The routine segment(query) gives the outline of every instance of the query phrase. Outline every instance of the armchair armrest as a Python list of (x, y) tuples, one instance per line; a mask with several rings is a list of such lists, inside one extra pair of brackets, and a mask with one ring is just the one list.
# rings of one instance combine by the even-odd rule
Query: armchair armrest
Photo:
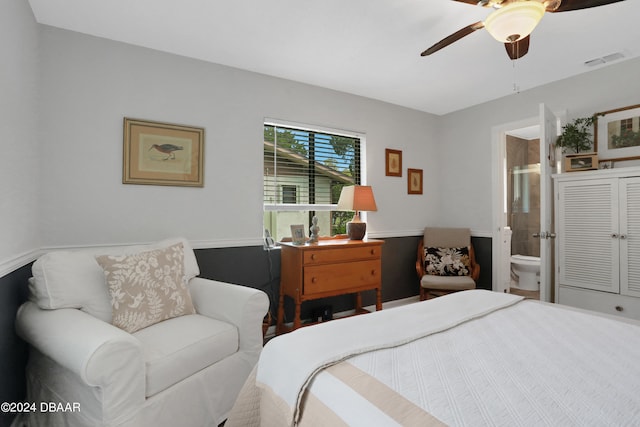
[(470, 245), (470, 265), (471, 269), (470, 276), (477, 284), (480, 274), (480, 266), (476, 261), (475, 257), (475, 253), (473, 245)]
[(145, 369), (140, 342), (136, 338), (124, 331), (77, 309), (42, 310), (34, 302), (26, 302), (18, 310), (16, 321), (16, 331), (23, 339), (40, 352), (76, 375), (89, 387), (97, 387), (101, 389), (104, 417), (105, 421), (115, 421), (127, 417), (145, 402)]
[(240, 350), (258, 355), (263, 347), (263, 339), (261, 325), (269, 307), (269, 298), (263, 291), (249, 287), (206, 279), (196, 277), (189, 281), (190, 291), (196, 310), (200, 314), (234, 324), (238, 329), (240, 342), (239, 346)]
[(421, 279), (424, 275), (425, 274), (424, 269), (424, 239), (421, 238), (418, 244), (416, 266), (415, 264), (417, 274), (419, 279)]

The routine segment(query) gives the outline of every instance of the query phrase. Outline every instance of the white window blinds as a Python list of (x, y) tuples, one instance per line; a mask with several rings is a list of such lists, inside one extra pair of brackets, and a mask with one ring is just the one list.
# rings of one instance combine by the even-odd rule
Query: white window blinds
[(343, 186), (360, 183), (360, 138), (265, 123), (264, 128), (264, 164), (263, 179), (265, 211), (308, 210), (334, 210)]

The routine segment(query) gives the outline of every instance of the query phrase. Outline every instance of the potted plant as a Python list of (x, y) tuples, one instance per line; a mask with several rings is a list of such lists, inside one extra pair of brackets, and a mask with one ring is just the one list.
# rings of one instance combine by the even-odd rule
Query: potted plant
[(596, 119), (596, 116), (587, 117), (577, 118), (563, 126), (561, 135), (556, 139), (556, 146), (562, 147), (564, 153), (569, 148), (575, 153), (584, 152), (590, 150), (593, 144), (591, 129)]
[(561, 147), (564, 154), (569, 149), (573, 154), (565, 154), (565, 171), (589, 170), (598, 168), (597, 153), (580, 154), (592, 149), (593, 143), (591, 129), (598, 116), (594, 116), (577, 118), (563, 126), (561, 135), (556, 139), (556, 146)]

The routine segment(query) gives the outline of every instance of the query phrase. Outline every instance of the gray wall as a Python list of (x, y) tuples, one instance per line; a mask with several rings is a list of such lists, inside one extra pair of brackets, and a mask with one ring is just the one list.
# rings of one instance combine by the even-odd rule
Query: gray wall
[[(386, 177), (384, 173), (384, 149), (390, 146), (404, 151), (406, 166), (425, 169), (425, 182), (433, 182), (437, 176), (436, 116), (347, 94), (53, 28), (42, 26), (40, 65), (42, 70), (40, 131), (50, 142), (41, 144), (42, 172), (40, 205), (49, 213), (40, 220), (42, 246), (49, 247), (141, 242), (177, 235), (185, 236), (197, 247), (251, 246), (262, 243), (263, 124), (266, 117), (365, 133), (366, 183), (373, 186), (380, 210), (367, 216), (371, 235), (385, 236), (410, 235), (421, 229), (426, 221), (436, 216), (437, 207), (428, 201), (437, 198), (437, 187), (429, 187), (423, 196), (407, 195), (405, 179)], [(204, 188), (191, 188), (127, 185), (121, 183), (122, 159), (122, 121), (124, 116), (205, 127)]]
[(2, 57), (0, 72), (0, 180), (0, 277), (31, 260), (32, 251), (40, 246), (38, 234), (38, 186), (40, 168), (39, 157), (37, 93), (38, 85), (38, 28), (35, 23), (27, 1), (1, 1), (0, 6), (0, 50)]

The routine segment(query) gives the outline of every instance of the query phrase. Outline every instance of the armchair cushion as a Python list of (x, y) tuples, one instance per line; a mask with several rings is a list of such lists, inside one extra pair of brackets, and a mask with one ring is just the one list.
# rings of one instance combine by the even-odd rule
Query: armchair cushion
[(96, 257), (98, 264), (103, 268), (111, 297), (111, 303), (113, 310), (113, 325), (131, 333), (161, 321), (188, 314), (194, 314), (195, 310), (183, 274), (184, 257), (183, 244), (177, 243), (166, 248), (147, 251), (129, 255), (105, 255)]
[(426, 274), (442, 276), (468, 276), (470, 273), (470, 260), (468, 247), (451, 248), (435, 247), (424, 247), (424, 270)]
[(462, 290), (474, 289), (476, 285), (474, 279), (470, 276), (447, 276), (425, 275), (421, 279), (420, 284), (422, 288), (434, 290), (459, 291)]
[(141, 342), (144, 353), (143, 357), (146, 369), (146, 397), (152, 396), (163, 390), (238, 351), (238, 329), (231, 324), (197, 314), (170, 319), (140, 330), (132, 335)]

